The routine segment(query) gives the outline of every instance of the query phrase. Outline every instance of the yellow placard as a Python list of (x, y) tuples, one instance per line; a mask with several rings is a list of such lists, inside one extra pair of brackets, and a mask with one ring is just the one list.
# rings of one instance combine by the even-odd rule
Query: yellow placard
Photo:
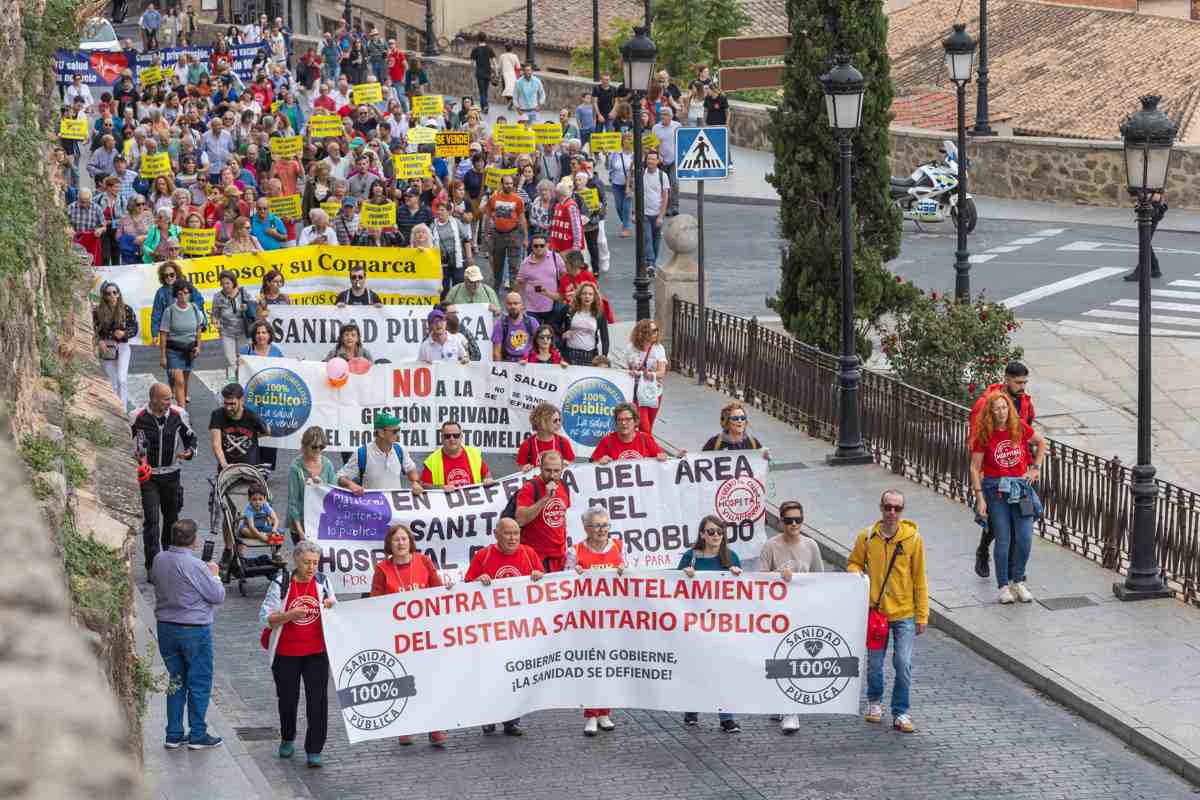
[(343, 125), (342, 118), (337, 115), (314, 115), (308, 119), (306, 127), (307, 134), (313, 138), (336, 138), (343, 136)]
[(274, 158), (280, 159), (295, 158), (301, 155), (303, 148), (303, 136), (295, 135), (297, 136), (279, 137), (271, 137), (269, 141), (271, 153)]
[(489, 166), (485, 172), (485, 186), (494, 191), (500, 189), (502, 177), (506, 175), (515, 177), (516, 173), (516, 168), (500, 168)]
[(533, 129), (536, 139), (537, 145), (554, 145), (559, 143), (563, 137), (562, 128), (560, 124), (556, 122), (534, 124)]
[(620, 152), (622, 134), (618, 132), (604, 132), (602, 133), (593, 133), (590, 138), (590, 148), (593, 153), (606, 152)]
[(270, 212), (285, 220), (296, 220), (301, 218), (302, 214), (302, 199), (300, 194), (293, 194), (291, 195), (279, 196), (269, 198), (269, 208)]
[(599, 208), (601, 204), (598, 188), (585, 188), (579, 192), (587, 207), (588, 211), (593, 211)]
[[(123, 155), (127, 163), (130, 162), (133, 142), (135, 141), (130, 137), (123, 142), (122, 149)], [(132, 168), (132, 164), (128, 165)]]
[(509, 131), (506, 135), (503, 146), (507, 153), (527, 153), (531, 154), (536, 152), (536, 139), (534, 131), (522, 129), (518, 125), (517, 129)]
[(438, 132), (434, 129), (426, 126), (417, 126), (409, 129), (407, 137), (409, 143), (418, 145), (427, 144), (436, 144), (436, 137)]
[(520, 125), (513, 123), (498, 123), (493, 130), (493, 134), (495, 142), (503, 147), (506, 143), (507, 138), (510, 132), (523, 130)]
[(392, 155), (395, 172), (395, 178), (400, 179), (420, 179), (432, 176), (431, 161), (431, 153), (415, 153), (413, 154), (396, 154)]
[(59, 135), (62, 139), (82, 141), (88, 139), (88, 121), (86, 118), (78, 119), (72, 119), (64, 117), (60, 121), (60, 130)]
[(396, 223), (396, 206), (394, 202), (380, 204), (364, 203), (361, 208), (360, 221), (360, 227), (374, 230), (389, 227), (394, 227)]
[(356, 84), (352, 86), (352, 103), (356, 105), (381, 103), (383, 99), (382, 86), (377, 82), (372, 83)]
[(642, 140), (642, 147), (645, 149), (657, 148), (660, 143), (659, 139), (653, 132), (643, 133)]
[(149, 86), (163, 82), (163, 72), (160, 66), (149, 66), (141, 68), (137, 71), (137, 79), (141, 86)]
[(459, 131), (443, 131), (436, 133), (435, 143), (436, 147), (436, 155), (440, 157), (469, 157), (470, 133)]
[(320, 203), (320, 208), (326, 212), (331, 218), (335, 216), (339, 213), (342, 206), (341, 202), (335, 200), (333, 201), (328, 201)]
[(184, 254), (191, 256), (206, 256), (211, 255), (215, 247), (217, 232), (215, 228), (181, 228), (180, 233), (180, 243)]
[(273, 100), (270, 105), (270, 111), (272, 114), (276, 113), (281, 105), (281, 100)]
[(145, 179), (153, 179), (162, 176), (166, 176), (171, 174), (171, 166), (169, 154), (165, 152), (157, 152), (155, 153), (147, 153), (142, 155), (140, 169), (140, 176)]
[(412, 97), (411, 101), (413, 114), (420, 116), (441, 116), (444, 110), (443, 99), (442, 95), (420, 95)]

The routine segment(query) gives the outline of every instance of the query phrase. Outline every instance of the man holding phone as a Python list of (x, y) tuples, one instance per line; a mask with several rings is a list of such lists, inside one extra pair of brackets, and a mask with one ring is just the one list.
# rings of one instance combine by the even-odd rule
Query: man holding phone
[(560, 279), (565, 271), (565, 265), (560, 255), (547, 247), (547, 236), (536, 232), (532, 238), (532, 252), (522, 263), (516, 279), (516, 289), (521, 295), (527, 312), (542, 324), (552, 323), (555, 303), (561, 300), (558, 289)]

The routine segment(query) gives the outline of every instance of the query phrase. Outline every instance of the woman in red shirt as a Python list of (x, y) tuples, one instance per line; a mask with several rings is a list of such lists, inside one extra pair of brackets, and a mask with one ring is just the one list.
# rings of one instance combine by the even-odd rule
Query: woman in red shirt
[[(1000, 604), (1033, 602), (1033, 595), (1025, 585), (1026, 567), (1030, 555), (1034, 520), (1039, 515), (1040, 501), (1030, 484), (1038, 479), (1047, 449), (1044, 437), (1021, 420), (1008, 393), (1002, 390), (988, 394), (971, 439), (971, 478), (976, 497), (976, 514), (986, 517), (995, 539), (994, 558)], [(1031, 446), (1036, 452), (1033, 465), (1029, 464)], [(1010, 575), (1009, 554), (1010, 546), (1014, 551)]]
[[(414, 537), (410, 529), (401, 523), (391, 526), (384, 538), (383, 549), (388, 557), (378, 562), (373, 575), (370, 593), (371, 597), (435, 587), (451, 588), (452, 582), (444, 581), (430, 558), (417, 551)], [(445, 745), (447, 737), (444, 731), (433, 731), (428, 734), (431, 745), (440, 747)], [(412, 736), (399, 736), (398, 740), (400, 745), (410, 745), (414, 742)]]
[[(568, 550), (567, 559), (568, 570), (573, 567), (578, 575), (589, 569), (615, 569), (618, 575), (623, 575), (624, 565), (621, 539), (610, 539), (610, 524), (608, 514), (604, 509), (592, 507), (582, 513), (582, 519), (587, 538)], [(584, 735), (595, 736), (598, 730), (611, 731), (616, 727), (610, 717), (611, 709), (604, 708), (584, 709), (585, 724)]]
[(590, 458), (593, 463), (604, 464), (618, 460), (633, 460), (652, 457), (664, 462), (670, 457), (661, 450), (653, 436), (640, 430), (638, 426), (639, 420), (637, 407), (627, 402), (621, 402), (614, 407), (613, 417), (616, 424), (616, 431), (605, 435), (596, 446)]
[(565, 465), (574, 462), (575, 456), (569, 439), (561, 434), (561, 414), (559, 409), (551, 403), (541, 402), (530, 413), (529, 419), (533, 433), (525, 439), (518, 449), (516, 461), (523, 472), (528, 472), (539, 466), (542, 453), (550, 451), (559, 452)]
[(533, 364), (557, 364), (565, 368), (570, 365), (563, 361), (560, 353), (554, 344), (554, 332), (547, 326), (541, 326), (535, 335), (533, 346), (522, 359), (522, 363)]

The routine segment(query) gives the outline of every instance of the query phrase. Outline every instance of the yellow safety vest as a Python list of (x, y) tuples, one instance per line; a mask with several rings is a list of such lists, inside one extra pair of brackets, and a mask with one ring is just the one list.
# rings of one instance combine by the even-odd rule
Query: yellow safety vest
[[(445, 486), (445, 476), (443, 450), (439, 447), (426, 459), (425, 466), (430, 470), (433, 486)], [(479, 449), (464, 445), (473, 483), (480, 483), (482, 479), (482, 456)]]

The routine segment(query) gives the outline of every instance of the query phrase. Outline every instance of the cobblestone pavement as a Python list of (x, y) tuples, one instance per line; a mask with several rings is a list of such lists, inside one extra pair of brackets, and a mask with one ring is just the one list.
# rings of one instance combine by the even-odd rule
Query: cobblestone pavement
[[(580, 712), (570, 709), (527, 716), (524, 739), (484, 735), (477, 729), (450, 732), (449, 746), (442, 752), (420, 740), (410, 748), (386, 740), (349, 747), (336, 708), (332, 714), (323, 770), (306, 770), (301, 756), (285, 762), (276, 757), (278, 726), (273, 682), (258, 640), (257, 611), (267, 585), (262, 578), (249, 582), (245, 599), (233, 583), (215, 624), (216, 670), (214, 700), (240, 730), (216, 732), (227, 737), (238, 733), (279, 797), (452, 800), (540, 797), (551, 798), (774, 798), (799, 800), (854, 797), (1065, 800), (1194, 797), (1195, 791), (1182, 779), (1126, 748), (1118, 739), (1053, 702), (934, 629), (918, 639), (914, 663), (913, 714), (919, 733), (908, 736), (849, 717), (807, 717), (798, 734), (784, 739), (774, 721), (759, 717), (744, 718), (740, 736), (721, 733), (714, 717), (705, 715), (699, 728), (686, 728), (677, 714), (636, 710), (615, 711), (616, 732), (585, 740)], [(214, 463), (203, 435), (200, 455), (185, 472), (186, 513), (207, 526), (207, 481)], [(216, 402), (199, 384), (193, 390), (192, 415), (197, 428), (203, 429)], [(281, 451), (280, 471), (271, 482), (278, 508), (286, 504), (284, 471), (292, 455)], [(499, 475), (513, 468), (510, 460), (489, 459)], [(140, 573), (141, 590), (153, 595)]]

